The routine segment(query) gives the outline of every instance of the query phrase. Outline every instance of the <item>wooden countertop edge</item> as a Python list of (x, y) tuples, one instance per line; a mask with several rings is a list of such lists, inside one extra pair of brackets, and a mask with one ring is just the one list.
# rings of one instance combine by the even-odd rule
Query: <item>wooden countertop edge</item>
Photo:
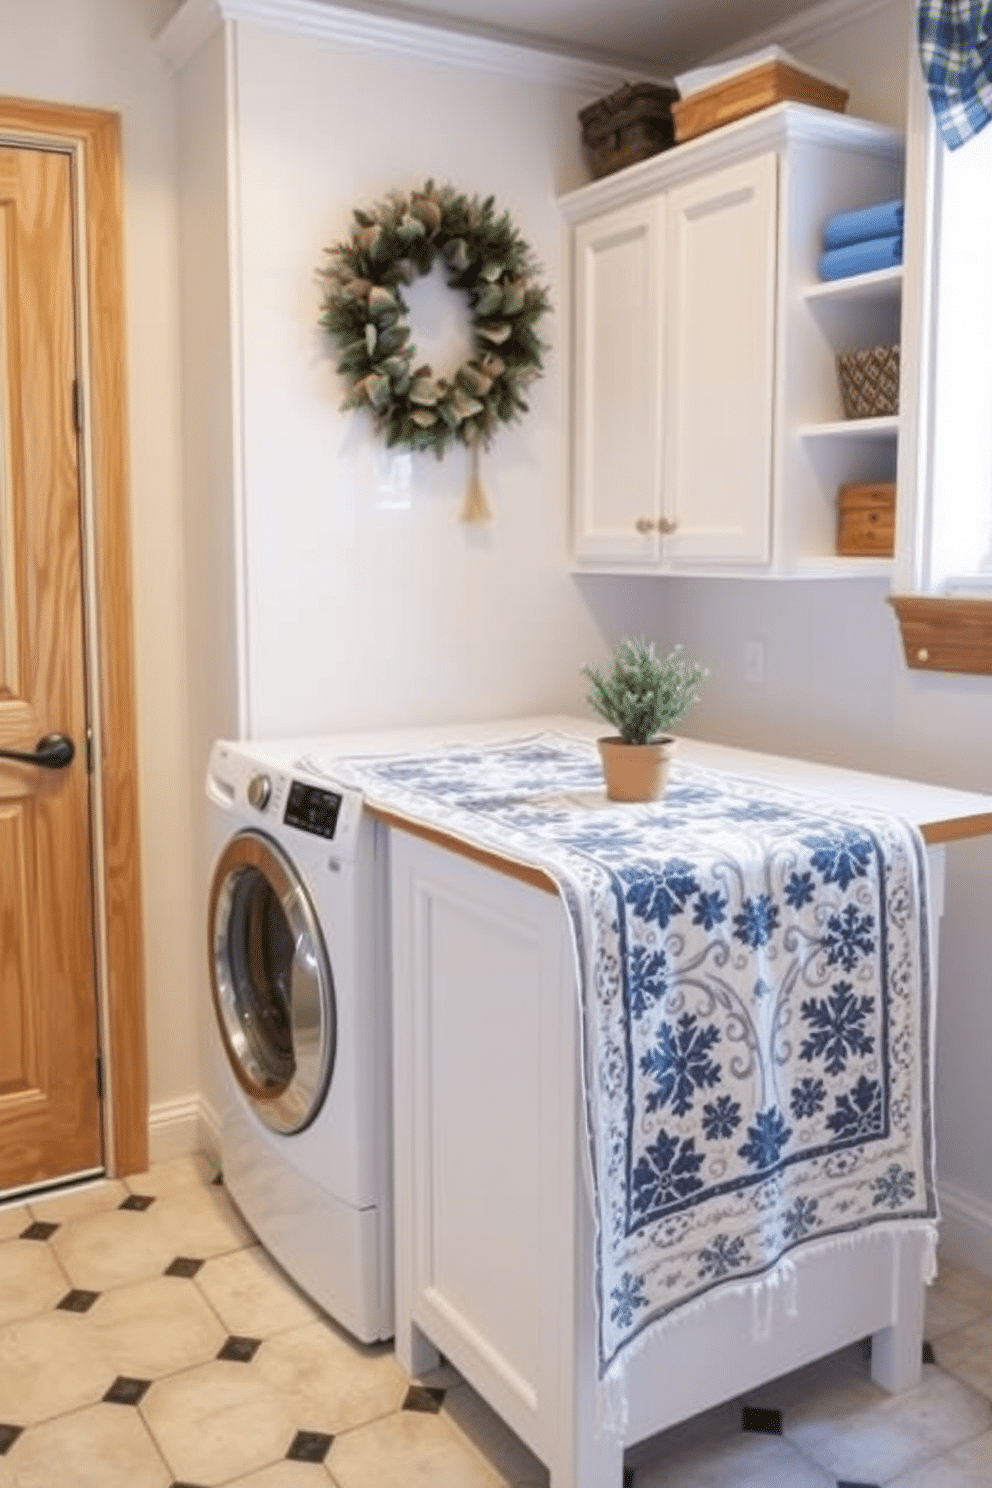
[[(419, 822), (377, 805), (369, 805), (370, 812), (378, 821), (445, 848), (471, 860), (551, 894), (558, 895), (559, 889), (556, 880), (542, 869), (477, 846), (457, 836)], [(937, 845), (992, 834), (992, 813), (980, 813), (970, 816), (930, 822), (920, 826), (921, 835), (928, 845)]]
[(992, 835), (992, 813), (978, 813), (970, 816), (926, 823), (920, 826), (921, 835), (928, 844), (935, 845), (987, 835)]
[(421, 823), (376, 805), (370, 805), (368, 809), (376, 820), (443, 847), (471, 860), (554, 895), (559, 893), (558, 884), (552, 876), (538, 868), (477, 846), (459, 837)]

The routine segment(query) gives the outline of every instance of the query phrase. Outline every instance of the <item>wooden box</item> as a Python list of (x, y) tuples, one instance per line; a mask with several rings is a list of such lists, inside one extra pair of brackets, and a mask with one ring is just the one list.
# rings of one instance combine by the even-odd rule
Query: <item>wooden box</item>
[(894, 550), (895, 499), (895, 482), (853, 483), (840, 486), (838, 493), (836, 551), (841, 556), (861, 556), (892, 557)]
[(649, 83), (624, 84), (614, 93), (582, 109), (578, 115), (587, 157), (593, 176), (599, 178), (671, 147), (676, 141), (671, 107), (678, 96), (677, 88)]
[(776, 103), (787, 101), (799, 102), (839, 112), (845, 112), (848, 96), (847, 91), (779, 60), (771, 60), (690, 95), (674, 104), (672, 109), (676, 142), (683, 142)]

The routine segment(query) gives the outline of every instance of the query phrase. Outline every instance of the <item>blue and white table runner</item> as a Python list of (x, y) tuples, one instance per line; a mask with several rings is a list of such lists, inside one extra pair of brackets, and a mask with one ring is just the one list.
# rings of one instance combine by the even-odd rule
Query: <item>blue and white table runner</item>
[(557, 881), (572, 927), (581, 999), (586, 1106), (597, 1225), (598, 1365), (602, 1377), (646, 1327), (728, 1285), (761, 1285), (795, 1252), (880, 1226), (933, 1231), (936, 1215), (932, 1157), (930, 992), (925, 849), (917, 830), (895, 817), (675, 761), (663, 800), (639, 806), (607, 802), (595, 745), (565, 736), (541, 735), (522, 740), (334, 762), (334, 775), (363, 789), (369, 802), (512, 859), (540, 867)]

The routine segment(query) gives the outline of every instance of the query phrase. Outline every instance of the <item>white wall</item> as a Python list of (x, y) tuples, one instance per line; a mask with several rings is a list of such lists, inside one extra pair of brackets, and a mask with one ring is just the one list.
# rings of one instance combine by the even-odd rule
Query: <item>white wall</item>
[[(602, 645), (567, 571), (568, 531), (564, 496), (562, 228), (555, 194), (585, 180), (576, 112), (589, 95), (542, 78), (238, 23), (236, 36), (244, 370), (244, 444), (250, 733), (265, 736), (520, 714), (574, 701), (582, 662)], [(496, 196), (542, 263), (555, 311), (541, 327), (551, 345), (546, 375), (530, 389), (531, 415), (499, 434), (480, 466), (494, 521), (478, 528), (459, 521), (468, 463), (460, 445), (439, 464), (430, 453), (414, 456), (408, 505), (381, 490), (393, 462), (363, 416), (339, 411), (345, 387), (334, 369), (335, 349), (318, 328), (324, 248), (349, 234), (353, 208), (371, 206), (392, 191), (409, 192), (430, 177), (469, 195)]]
[(182, 1098), (195, 1090), (196, 1070), (191, 1033), (193, 957), (200, 953), (200, 937), (191, 935), (192, 904), (189, 893), (190, 787), (186, 757), (186, 687), (180, 477), (177, 220), (174, 80), (154, 49), (153, 37), (171, 8), (168, 0), (3, 0), (0, 28), (0, 90), (11, 95), (120, 111), (123, 122), (126, 300), (133, 578), (137, 675), (140, 811), (151, 1096), (153, 1103)]
[[(847, 112), (853, 116), (871, 118), (904, 130), (906, 123), (906, 77), (914, 28), (915, 0), (889, 0), (888, 4), (868, 6), (868, 13), (859, 20), (849, 20), (829, 25), (824, 16), (820, 32), (814, 37), (787, 44), (789, 51), (809, 67), (821, 69), (836, 77), (849, 91)], [(796, 24), (801, 34), (806, 23), (800, 15)]]

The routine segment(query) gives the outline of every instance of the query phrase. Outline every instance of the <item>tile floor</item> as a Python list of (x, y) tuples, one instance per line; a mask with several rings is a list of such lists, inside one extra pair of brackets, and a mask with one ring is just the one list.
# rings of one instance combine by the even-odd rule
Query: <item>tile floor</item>
[[(267, 1258), (234, 1210), (206, 1159), (194, 1157), (163, 1164), (139, 1177), (0, 1208), (0, 1488), (434, 1488), (546, 1488), (547, 1474), (452, 1370), (411, 1383), (388, 1347), (359, 1347), (318, 1312)], [(870, 1383), (866, 1347), (853, 1347), (642, 1444), (629, 1454), (626, 1478), (636, 1488), (852, 1488), (881, 1484), (907, 1488), (992, 1488), (992, 1282), (946, 1264), (928, 1298), (928, 1360), (919, 1389), (891, 1398)]]

